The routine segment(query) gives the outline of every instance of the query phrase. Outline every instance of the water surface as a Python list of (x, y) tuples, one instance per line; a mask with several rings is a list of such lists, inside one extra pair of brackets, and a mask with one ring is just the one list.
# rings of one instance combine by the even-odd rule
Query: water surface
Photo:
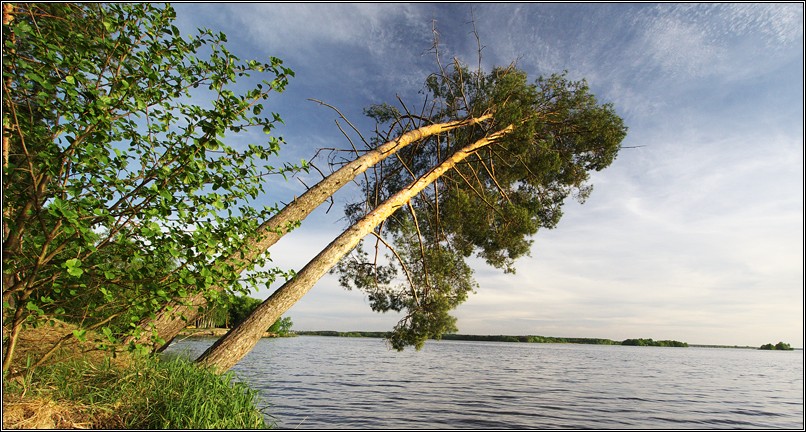
[[(259, 391), (271, 420), (283, 428), (386, 428), (710, 428), (773, 428), (804, 429), (803, 351), (760, 351), (751, 349), (640, 347), (594, 345), (445, 341), (429, 341), (421, 351), (391, 351), (382, 339), (302, 336), (294, 338), (262, 339), (253, 351), (232, 369), (240, 379)], [(213, 339), (189, 339), (172, 344), (167, 351), (197, 355), (212, 343)]]

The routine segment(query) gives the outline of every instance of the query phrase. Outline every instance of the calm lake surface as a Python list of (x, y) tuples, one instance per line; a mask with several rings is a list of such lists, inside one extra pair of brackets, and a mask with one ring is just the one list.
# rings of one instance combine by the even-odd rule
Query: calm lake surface
[[(446, 341), (429, 341), (421, 351), (407, 350), (401, 353), (388, 349), (383, 339), (301, 336), (293, 338), (262, 339), (253, 351), (232, 369), (240, 379), (260, 391), (269, 419), (282, 428), (386, 429), (517, 428), (668, 428), (744, 429), (755, 428), (804, 429), (804, 351), (762, 351), (746, 349), (637, 347), (592, 345)], [(166, 351), (195, 356), (211, 345), (214, 339), (188, 339), (173, 343)]]

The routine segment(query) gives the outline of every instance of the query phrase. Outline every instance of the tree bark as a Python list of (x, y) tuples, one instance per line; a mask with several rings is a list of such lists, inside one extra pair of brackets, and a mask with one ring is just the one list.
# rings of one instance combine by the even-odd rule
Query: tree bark
[(379, 224), (426, 187), (465, 158), (496, 140), (512, 131), (515, 127), (511, 126), (479, 140), (456, 152), (450, 157), (414, 182), (388, 199), (341, 234), (324, 249), (290, 280), (278, 289), (260, 305), (240, 324), (231, 330), (203, 353), (196, 361), (202, 365), (211, 367), (219, 373), (227, 371), (251, 351), (266, 330), (313, 287), (315, 283)]
[[(287, 231), (289, 225), (302, 220), (343, 186), (374, 165), (408, 145), (424, 138), (458, 128), (477, 124), (493, 118), (490, 113), (478, 117), (426, 126), (404, 134), (394, 140), (389, 141), (370, 151), (331, 174), (290, 203), (279, 212), (259, 226), (254, 241), (243, 254), (231, 255), (221, 265), (232, 265), (238, 274), (251, 262), (277, 242)], [(198, 315), (198, 311), (207, 304), (204, 292), (192, 294), (182, 301), (173, 301), (161, 308), (154, 317), (142, 320), (139, 325), (140, 334), (125, 339), (124, 344), (150, 344), (152, 335), (156, 334), (165, 343), (154, 343), (154, 350), (164, 349), (172, 339)], [(211, 290), (222, 292), (224, 286), (212, 286)]]

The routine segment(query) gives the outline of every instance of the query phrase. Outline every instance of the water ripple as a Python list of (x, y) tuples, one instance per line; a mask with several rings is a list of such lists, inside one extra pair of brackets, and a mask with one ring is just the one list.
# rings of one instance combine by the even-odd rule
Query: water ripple
[[(239, 378), (259, 390), (271, 419), (283, 428), (418, 429), (424, 428), (527, 429), (545, 428), (582, 429), (649, 428), (770, 428), (803, 429), (803, 352), (760, 352), (755, 350), (500, 343), (445, 341), (427, 343), (422, 351), (391, 352), (379, 339), (308, 337), (262, 340), (253, 352), (233, 369)], [(186, 340), (170, 347), (168, 351), (187, 352), (190, 357), (203, 351), (213, 340)]]

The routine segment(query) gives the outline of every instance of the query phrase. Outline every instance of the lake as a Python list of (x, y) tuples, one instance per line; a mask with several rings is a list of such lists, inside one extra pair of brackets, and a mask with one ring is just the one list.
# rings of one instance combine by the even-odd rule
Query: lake
[[(595, 345), (446, 341), (428, 341), (421, 351), (409, 350), (401, 352), (390, 350), (382, 339), (305, 336), (292, 338), (262, 339), (251, 353), (232, 369), (240, 379), (259, 391), (271, 420), (282, 428), (348, 429), (545, 428), (581, 429), (640, 428), (715, 428), (736, 429), (757, 428), (804, 429), (804, 351), (760, 351), (752, 349), (640, 347)], [(173, 343), (166, 351), (195, 357), (213, 343), (214, 339), (188, 339)]]

